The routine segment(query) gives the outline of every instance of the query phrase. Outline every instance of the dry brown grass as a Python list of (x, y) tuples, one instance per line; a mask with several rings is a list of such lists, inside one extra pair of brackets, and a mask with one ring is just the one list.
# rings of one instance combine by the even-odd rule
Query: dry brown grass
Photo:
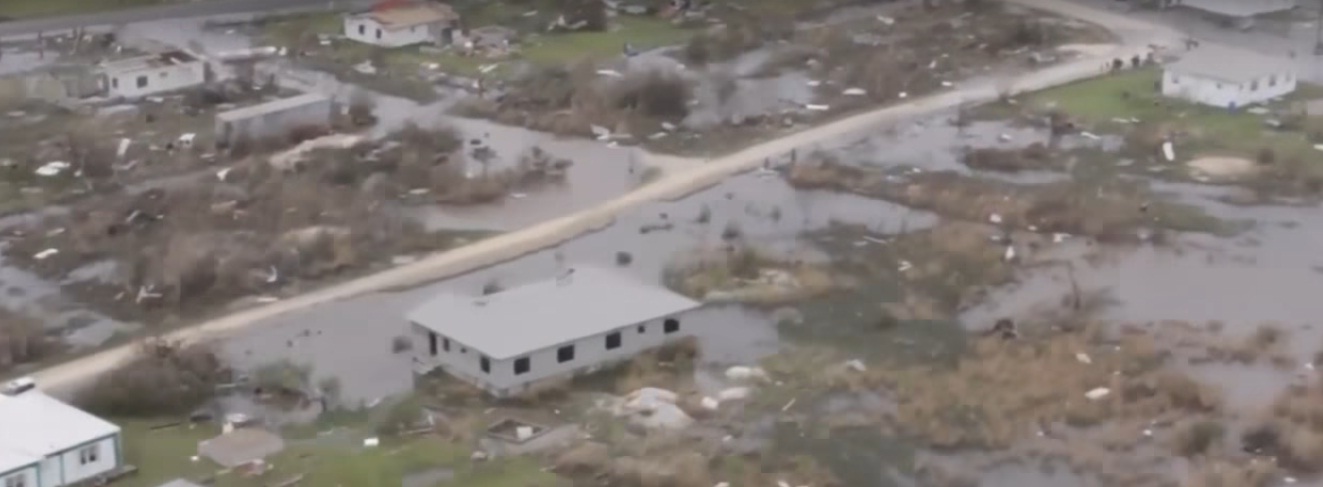
[(816, 297), (838, 288), (842, 285), (824, 266), (775, 257), (743, 243), (728, 245), (724, 252), (699, 252), (700, 258), (691, 257), (667, 270), (668, 279), (680, 292), (698, 299), (717, 299), (761, 306), (772, 306)]
[(971, 149), (965, 152), (962, 158), (962, 162), (971, 169), (1004, 172), (1016, 172), (1028, 170), (1041, 170), (1053, 167), (1057, 164), (1056, 157), (1048, 147), (1040, 143), (1035, 143), (1021, 149), (1009, 149), (987, 148)]

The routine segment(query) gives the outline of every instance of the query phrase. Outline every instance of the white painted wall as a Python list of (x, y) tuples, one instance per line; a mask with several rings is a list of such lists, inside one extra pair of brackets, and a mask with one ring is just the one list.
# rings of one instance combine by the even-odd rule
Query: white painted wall
[(408, 28), (393, 30), (386, 29), (373, 19), (365, 16), (349, 16), (344, 18), (344, 33), (347, 38), (360, 42), (385, 47), (400, 47), (435, 42), (434, 29), (426, 25), (419, 25)]
[[(571, 377), (596, 371), (603, 367), (628, 359), (643, 351), (678, 341), (692, 334), (682, 316), (675, 316), (681, 327), (676, 333), (664, 334), (664, 319), (621, 327), (611, 331), (573, 341), (575, 351), (573, 360), (562, 363), (558, 361), (558, 351), (564, 344), (534, 351), (521, 357), (529, 358), (529, 372), (515, 375), (514, 364), (519, 357), (490, 361), (490, 372), (482, 372), (480, 365), (482, 353), (451, 339), (449, 352), (444, 349), (444, 337), (437, 335), (437, 355), (431, 355), (430, 330), (417, 325), (413, 326), (415, 362), (424, 370), (438, 367), (455, 376), (474, 383), (496, 396), (505, 396), (519, 393), (530, 383), (546, 379)], [(620, 347), (609, 350), (605, 346), (607, 336), (619, 332), (622, 340)]]
[(205, 63), (200, 61), (119, 73), (105, 72), (107, 93), (113, 97), (135, 98), (197, 86), (205, 83)]
[(23, 477), (23, 487), (61, 487), (81, 482), (112, 471), (121, 465), (119, 455), (119, 439), (117, 435), (96, 440), (60, 453), (47, 457), (37, 464), (19, 471), (7, 473), (0, 476), (0, 487), (10, 487), (7, 483), (12, 477)]
[(38, 487), (38, 468), (35, 466), (30, 466), (16, 471), (8, 472), (0, 476), (0, 487), (9, 487), (12, 485), (17, 485), (25, 487)]
[[(117, 437), (108, 437), (73, 449), (65, 452), (60, 455), (63, 471), (54, 475), (64, 480), (62, 484), (47, 484), (51, 485), (69, 485), (114, 470), (119, 464)], [(46, 484), (47, 474), (43, 463), (42, 481)]]
[(1162, 95), (1220, 108), (1236, 107), (1238, 108), (1263, 102), (1290, 94), (1296, 89), (1298, 81), (1294, 72), (1287, 72), (1265, 75), (1257, 79), (1237, 84), (1200, 76), (1182, 74), (1171, 70), (1165, 70), (1162, 79)]

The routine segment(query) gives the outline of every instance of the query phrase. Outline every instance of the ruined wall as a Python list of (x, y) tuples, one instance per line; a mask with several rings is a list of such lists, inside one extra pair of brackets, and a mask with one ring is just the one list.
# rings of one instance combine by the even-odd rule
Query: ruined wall
[(306, 126), (326, 126), (330, 124), (335, 112), (335, 105), (332, 99), (326, 98), (281, 110), (258, 113), (246, 118), (230, 121), (218, 118), (216, 124), (216, 140), (218, 144), (229, 145), (240, 139), (257, 140), (275, 137), (283, 137), (296, 128)]

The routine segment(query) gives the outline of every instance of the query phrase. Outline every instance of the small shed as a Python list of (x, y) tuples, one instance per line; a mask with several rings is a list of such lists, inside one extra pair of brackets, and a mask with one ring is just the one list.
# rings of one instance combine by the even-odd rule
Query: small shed
[(177, 50), (106, 62), (100, 65), (100, 69), (107, 94), (112, 97), (134, 98), (199, 86), (206, 82), (207, 71), (206, 62), (189, 53)]
[(241, 139), (253, 140), (286, 136), (290, 131), (303, 127), (325, 128), (331, 124), (335, 113), (335, 106), (332, 99), (320, 94), (309, 93), (251, 106), (234, 109), (216, 114), (215, 129), (217, 145), (227, 146)]
[(344, 19), (344, 33), (347, 38), (363, 43), (385, 47), (401, 47), (420, 44), (450, 44), (460, 16), (449, 5), (433, 2), (413, 2), (393, 0), (387, 0), (379, 3), (369, 10), (346, 15)]
[(1217, 46), (1203, 46), (1187, 54), (1177, 61), (1166, 66), (1161, 81), (1162, 95), (1221, 108), (1235, 109), (1285, 96), (1295, 91), (1298, 82), (1295, 64), (1289, 59), (1240, 49)]
[(628, 359), (643, 351), (663, 346), (691, 335), (682, 324), (682, 314), (702, 306), (697, 302), (658, 285), (646, 284), (614, 270), (585, 266), (573, 268), (558, 277), (483, 296), (444, 294), (426, 302), (409, 313), (416, 370), (422, 373), (437, 368), (474, 384), (497, 397), (511, 397)]

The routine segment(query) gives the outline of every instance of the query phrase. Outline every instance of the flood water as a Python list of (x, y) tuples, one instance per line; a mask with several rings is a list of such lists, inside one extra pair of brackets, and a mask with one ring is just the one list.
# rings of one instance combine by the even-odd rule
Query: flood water
[[(661, 284), (665, 270), (702, 250), (722, 249), (724, 234), (733, 226), (759, 247), (798, 259), (833, 258), (803, 238), (804, 233), (842, 223), (866, 226), (879, 234), (921, 229), (938, 222), (935, 215), (857, 196), (791, 189), (774, 171), (761, 171), (737, 177), (677, 201), (651, 203), (618, 218), (613, 225), (560, 246), (457, 277), (406, 290), (374, 294), (326, 304), (259, 323), (223, 341), (222, 352), (241, 370), (286, 360), (311, 367), (314, 381), (337, 378), (348, 405), (369, 405), (413, 387), (409, 352), (392, 352), (392, 339), (407, 334), (406, 312), (439, 292), (478, 295), (484, 286), (495, 281), (507, 288), (552, 277), (575, 265), (618, 267), (639, 279)], [(1316, 207), (1232, 207), (1215, 200), (1223, 191), (1199, 186), (1159, 184), (1159, 189), (1225, 217), (1258, 222), (1251, 230), (1231, 238), (1179, 235), (1174, 249), (1142, 245), (1110, 249), (1101, 259), (1084, 259), (1088, 245), (1074, 240), (1045, 248), (1032, 259), (1063, 264), (1021, 271), (1015, 284), (998, 290), (959, 317), (958, 325), (977, 330), (1004, 316), (1017, 316), (1056, 303), (1069, 285), (1063, 266), (1069, 262), (1081, 287), (1106, 291), (1115, 302), (1105, 312), (1108, 319), (1129, 322), (1224, 322), (1229, 334), (1250, 334), (1263, 322), (1276, 322), (1291, 333), (1291, 353), (1303, 363), (1323, 346), (1323, 337), (1310, 321), (1322, 314), (1323, 260), (1316, 251), (1323, 242), (1323, 216)], [(445, 113), (459, 93), (441, 92), (441, 101), (427, 105), (372, 92), (381, 122), (370, 134), (378, 137), (411, 123), (430, 128), (447, 124), (496, 151), (493, 168), (511, 167), (533, 146), (574, 162), (565, 183), (511, 196), (497, 206), (416, 208), (415, 215), (432, 228), (512, 231), (593, 206), (642, 185), (649, 167), (666, 173), (702, 164), (701, 160), (656, 157), (634, 149), (454, 117)], [(852, 324), (874, 320), (887, 291), (882, 282), (849, 296), (837, 296), (803, 307), (805, 327), (787, 328), (772, 311), (731, 305), (706, 307), (685, 321), (699, 338), (702, 354), (697, 380), (707, 388), (722, 387), (725, 367), (753, 363), (798, 342), (833, 343), (845, 348), (860, 335)], [(1021, 147), (1036, 143), (1115, 150), (1118, 140), (1071, 137), (1054, 141), (1043, 131), (996, 122), (977, 122), (962, 129), (949, 123), (952, 113), (877, 129), (866, 137), (823, 143), (821, 149), (851, 164), (888, 168), (901, 166), (975, 173), (959, 162), (967, 148)], [(776, 429), (768, 434), (779, 449), (810, 454), (834, 470), (850, 486), (910, 486), (917, 454), (904, 440), (886, 437), (874, 428), (822, 439)], [(45, 309), (40, 316), (78, 345), (96, 345), (134, 326), (109, 322), (62, 300), (57, 284), (0, 263), (0, 305), (22, 310)], [(813, 102), (806, 77), (794, 71), (766, 78), (736, 81), (736, 96), (720, 102), (715, 81), (706, 79), (697, 89), (698, 106), (686, 124), (700, 128), (726, 119), (772, 114)], [(199, 45), (209, 53), (252, 46), (244, 35), (204, 30), (200, 19), (130, 25), (123, 30), (126, 40)], [(1292, 375), (1275, 370), (1200, 365), (1191, 370), (1224, 386), (1232, 408), (1250, 408), (1285, 387)], [(1064, 469), (1045, 471), (1035, 466), (1002, 466), (984, 472), (981, 485), (1039, 487), (1102, 484)], [(264, 68), (287, 85), (347, 99), (360, 88), (274, 61)], [(886, 408), (883, 397), (823, 398), (828, 414), (846, 413), (857, 407)], [(1031, 172), (1014, 175), (977, 174), (1028, 183), (1060, 180), (1068, 175)], [(33, 66), (33, 59), (7, 52), (0, 60), (0, 74)], [(755, 53), (725, 66), (737, 74), (755, 69), (768, 55)], [(946, 329), (926, 323), (914, 333), (947, 333)], [(107, 271), (93, 266), (80, 277), (93, 278)], [(629, 265), (617, 264), (620, 252), (629, 253)]]

